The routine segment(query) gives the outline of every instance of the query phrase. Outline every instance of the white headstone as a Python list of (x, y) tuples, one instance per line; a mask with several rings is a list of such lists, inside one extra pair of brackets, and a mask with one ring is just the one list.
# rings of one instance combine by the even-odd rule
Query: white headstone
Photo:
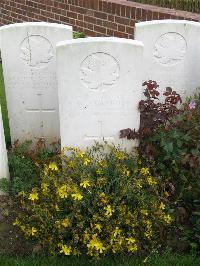
[(3, 124), (2, 120), (1, 107), (0, 105), (0, 179), (3, 178), (7, 178), (9, 177), (8, 168), (7, 152), (6, 147), (4, 132)]
[(200, 86), (200, 23), (191, 21), (169, 20), (163, 20), (159, 21), (155, 21), (136, 23), (135, 35), (135, 39), (143, 42), (144, 46), (144, 62), (143, 81), (149, 80), (155, 80), (160, 86), (160, 91), (163, 92), (166, 87), (171, 87), (179, 93), (183, 99), (195, 92), (196, 88)]
[(6, 94), (12, 143), (17, 139), (21, 142), (29, 139), (35, 140), (39, 138), (44, 138), (48, 144), (60, 138), (59, 126), (58, 103), (57, 89), (56, 66), (55, 46), (57, 42), (72, 39), (72, 27), (64, 25), (39, 22), (31, 22), (29, 23), (22, 23), (5, 26), (0, 28), (1, 51)]
[(119, 130), (127, 128), (134, 128), (138, 129), (140, 120), (140, 115), (138, 111), (138, 104), (141, 98), (141, 86), (142, 80), (141, 76), (142, 70), (142, 59), (143, 45), (136, 41), (117, 38), (88, 38), (86, 39), (76, 40), (59, 43), (57, 46), (57, 68), (59, 101), (60, 124), (61, 132), (61, 143), (62, 147), (69, 146), (85, 148), (94, 144), (94, 140), (100, 142), (104, 140), (116, 144), (120, 144), (124, 147), (130, 148), (136, 142), (123, 139), (119, 139)]

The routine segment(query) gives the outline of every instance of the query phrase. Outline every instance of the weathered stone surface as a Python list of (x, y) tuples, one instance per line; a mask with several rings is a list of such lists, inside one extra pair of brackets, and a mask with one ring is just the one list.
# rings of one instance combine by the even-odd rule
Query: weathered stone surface
[(92, 145), (96, 141), (100, 142), (104, 140), (130, 148), (136, 142), (119, 139), (119, 130), (129, 127), (138, 129), (140, 120), (140, 116), (138, 110), (138, 103), (141, 98), (141, 86), (142, 80), (141, 76), (142, 70), (142, 55), (143, 47), (141, 43), (135, 41), (117, 38), (88, 38), (86, 39), (76, 40), (59, 43), (57, 46), (57, 67), (59, 99), (60, 126), (61, 128), (61, 146), (77, 146), (81, 148), (85, 148)]
[(39, 138), (44, 138), (49, 143), (60, 139), (58, 108), (57, 86), (56, 71), (55, 48), (57, 42), (65, 40), (72, 39), (72, 27), (66, 25), (40, 22), (32, 22), (28, 23), (21, 23), (0, 27), (0, 43), (3, 66), (4, 77), (6, 94), (8, 107), (8, 111), (12, 142), (18, 139), (20, 142), (31, 139), (35, 140)]
[(143, 42), (144, 46), (144, 58), (143, 81), (148, 80), (155, 80), (160, 86), (160, 91), (163, 92), (166, 87), (171, 87), (179, 93), (184, 98), (192, 94), (196, 91), (196, 88), (200, 86), (200, 77), (199, 73), (200, 65), (200, 23), (191, 21), (169, 20), (163, 20), (159, 21), (153, 21), (137, 23), (135, 33), (135, 39)]

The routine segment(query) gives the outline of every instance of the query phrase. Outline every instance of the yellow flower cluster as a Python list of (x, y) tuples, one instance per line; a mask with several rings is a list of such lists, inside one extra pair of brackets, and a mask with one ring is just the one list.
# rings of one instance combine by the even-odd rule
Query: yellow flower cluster
[(105, 212), (105, 216), (109, 218), (110, 217), (111, 217), (114, 212), (114, 211), (111, 206), (112, 205), (106, 205), (108, 206), (104, 207)]
[(37, 190), (33, 189), (31, 193), (29, 195), (28, 199), (32, 201), (35, 201), (39, 199), (39, 196)]
[(90, 187), (90, 181), (88, 180), (83, 180), (80, 184), (80, 186), (85, 188)]
[(57, 193), (59, 196), (59, 197), (63, 199), (68, 197), (67, 189), (67, 185), (62, 185), (62, 186), (57, 188)]
[(23, 192), (19, 193), (19, 199), (20, 209), (26, 212), (19, 212), (18, 216), (14, 223), (23, 233), (28, 238), (33, 238), (46, 246), (51, 254), (62, 254), (68, 256), (70, 255), (87, 254), (91, 256), (102, 256), (112, 253), (139, 253), (145, 244), (146, 251), (151, 248), (153, 239), (157, 236), (156, 230), (159, 230), (161, 225), (167, 226), (172, 222), (172, 218), (168, 211), (168, 207), (165, 200), (165, 194), (158, 197), (160, 183), (158, 178), (152, 176), (150, 169), (138, 162), (138, 158), (134, 155), (112, 146), (106, 146), (105, 151), (103, 145), (98, 144), (94, 149), (83, 151), (77, 148), (67, 148), (63, 150), (61, 156), (63, 169), (53, 162), (45, 166), (40, 187), (33, 188), (31, 192)]
[(64, 253), (63, 254), (68, 256), (69, 255), (71, 254), (72, 250), (70, 246), (65, 245), (61, 245), (61, 248), (60, 253)]
[(45, 175), (47, 176), (49, 173), (49, 171), (53, 171), (57, 172), (59, 170), (57, 164), (55, 162), (51, 162), (49, 165), (45, 165), (44, 172)]
[(59, 229), (63, 227), (66, 228), (70, 226), (70, 220), (67, 218), (64, 219), (59, 221), (58, 219), (55, 223), (55, 224)]
[(74, 193), (73, 195), (72, 193), (72, 197), (74, 200), (78, 200), (79, 201), (83, 199), (83, 196), (79, 193)]
[(93, 255), (94, 250), (95, 251), (100, 254), (102, 254), (106, 249), (103, 245), (101, 241), (97, 239), (97, 237), (95, 234), (91, 240), (90, 240), (89, 244), (87, 244), (88, 249), (88, 253), (89, 255)]

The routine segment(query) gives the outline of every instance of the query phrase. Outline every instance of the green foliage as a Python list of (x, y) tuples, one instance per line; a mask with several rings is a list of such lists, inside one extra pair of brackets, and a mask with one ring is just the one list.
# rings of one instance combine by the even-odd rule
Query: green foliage
[(81, 38), (85, 38), (85, 33), (83, 32), (73, 32), (73, 38), (76, 39)]
[(13, 194), (16, 194), (23, 190), (24, 191), (31, 191), (32, 187), (37, 186), (40, 182), (41, 178), (40, 177), (40, 173), (46, 163), (53, 157), (55, 153), (55, 148), (54, 152), (51, 150), (46, 148), (42, 143), (38, 142), (35, 148), (31, 148), (33, 142), (27, 141), (20, 145), (17, 143), (15, 143), (9, 153), (8, 159), (9, 163), (10, 174), (11, 176), (10, 180), (6, 179), (2, 179), (0, 183), (0, 189), (5, 192), (9, 191)]
[[(171, 189), (169, 193), (174, 202), (174, 208), (179, 207), (184, 208), (187, 216), (185, 217), (188, 228), (195, 223), (198, 226), (197, 218), (194, 218), (195, 214), (198, 214), (199, 208), (198, 202), (200, 195), (200, 179), (199, 181), (200, 173), (200, 100), (199, 96), (188, 104), (184, 105), (180, 114), (171, 119), (169, 123), (160, 127), (150, 139), (152, 147), (153, 145), (155, 149), (154, 158), (156, 162), (156, 167), (158, 172), (162, 173), (164, 180), (171, 184)], [(194, 230), (196, 231), (195, 227), (191, 227), (191, 234), (194, 238)], [(198, 239), (195, 235), (196, 241)], [(200, 245), (199, 239), (198, 241)]]
[(149, 168), (143, 166), (134, 154), (123, 151), (118, 147), (96, 144), (97, 145), (84, 152), (77, 148), (66, 148), (61, 154), (62, 163), (52, 162), (45, 166), (42, 177), (41, 185), (37, 186), (30, 192), (19, 192), (19, 203), (20, 209), (17, 213), (17, 218), (14, 223), (24, 235), (26, 238), (31, 239), (54, 255), (64, 254), (69, 255), (87, 254), (91, 256), (102, 256), (113, 253), (136, 254), (144, 254), (149, 253), (151, 249), (155, 247), (164, 228), (172, 222), (172, 218), (165, 203), (165, 198), (159, 176), (152, 177)]
[(190, 244), (192, 249), (199, 250), (200, 246), (200, 204), (199, 200), (200, 196), (200, 109), (200, 94), (196, 94), (193, 98), (190, 99), (178, 109), (175, 105), (181, 100), (180, 96), (173, 92), (171, 88), (167, 88), (164, 94), (166, 98), (164, 103), (158, 101), (159, 94), (157, 90), (157, 83), (150, 81), (145, 84), (147, 87), (145, 91), (145, 95), (147, 99), (140, 102), (139, 107), (141, 114), (141, 124), (138, 132), (129, 129), (121, 130), (122, 137), (133, 138), (139, 138), (140, 142), (138, 151), (142, 159), (150, 168), (154, 175), (160, 174), (164, 189), (168, 196), (168, 201), (176, 218), (176, 222), (172, 234), (176, 235), (176, 238), (185, 242), (185, 247)]
[(4, 192), (5, 193), (9, 193), (10, 189), (10, 183), (8, 179), (6, 178), (1, 178), (0, 181), (0, 190)]
[(9, 165), (12, 177), (12, 192), (17, 193), (22, 190), (26, 191), (31, 189), (32, 187), (38, 183), (37, 168), (30, 158), (27, 158), (22, 155), (16, 154), (11, 154), (9, 158)]

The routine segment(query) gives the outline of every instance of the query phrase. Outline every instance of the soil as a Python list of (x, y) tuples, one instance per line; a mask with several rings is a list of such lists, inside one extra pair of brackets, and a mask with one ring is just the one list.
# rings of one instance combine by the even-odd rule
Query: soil
[(31, 243), (27, 242), (20, 234), (12, 224), (15, 218), (14, 210), (16, 209), (16, 205), (12, 197), (7, 195), (0, 195), (0, 255), (23, 255), (21, 256), (27, 255), (31, 253), (33, 249)]

